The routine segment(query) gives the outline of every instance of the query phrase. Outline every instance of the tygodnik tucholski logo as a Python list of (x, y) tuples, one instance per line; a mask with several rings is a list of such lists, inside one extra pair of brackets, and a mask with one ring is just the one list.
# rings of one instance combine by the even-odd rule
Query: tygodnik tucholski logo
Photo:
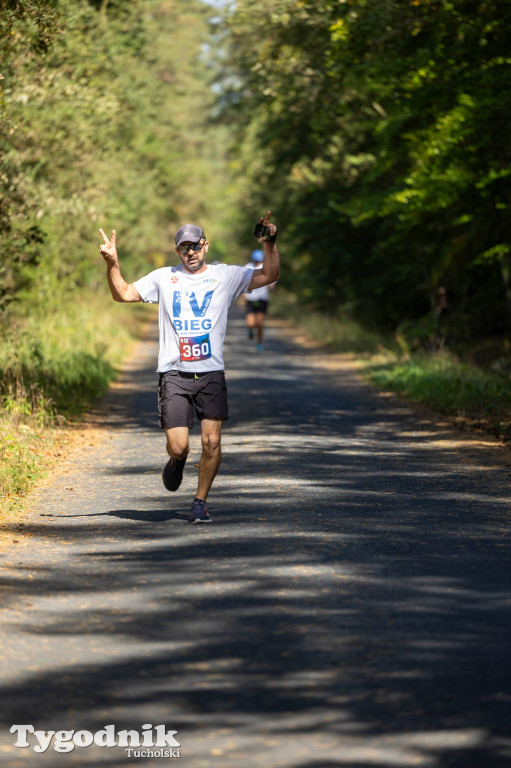
[(180, 743), (174, 738), (178, 731), (173, 730), (167, 730), (165, 725), (154, 726), (150, 724), (141, 725), (141, 731), (133, 730), (124, 730), (116, 731), (116, 726), (111, 724), (94, 733), (87, 730), (72, 730), (50, 731), (35, 730), (34, 725), (13, 725), (9, 731), (18, 735), (14, 746), (21, 748), (32, 748), (35, 753), (45, 753), (51, 746), (55, 752), (65, 753), (71, 752), (76, 748), (82, 749), (95, 745), (99, 747), (119, 747), (124, 748), (129, 758), (180, 758)]

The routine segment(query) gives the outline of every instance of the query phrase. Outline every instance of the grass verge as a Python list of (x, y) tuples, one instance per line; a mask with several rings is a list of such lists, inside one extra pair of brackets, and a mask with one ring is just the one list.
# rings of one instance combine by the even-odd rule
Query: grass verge
[(155, 313), (141, 304), (127, 306), (114, 303), (102, 295), (88, 297), (73, 297), (73, 301), (46, 315), (12, 319), (2, 341), (0, 349), (0, 518), (2, 522), (11, 521), (22, 512), (27, 494), (56, 462), (67, 439), (67, 425), (76, 422), (98, 397), (102, 395), (117, 375), (121, 363), (129, 354), (136, 340)]
[(357, 361), (361, 374), (379, 388), (387, 390), (428, 406), (459, 424), (484, 431), (506, 441), (511, 440), (511, 375), (505, 370), (494, 370), (465, 361), (449, 351), (411, 353), (403, 348), (403, 339), (396, 340), (362, 328), (359, 324), (342, 316), (332, 317), (300, 307), (293, 298), (279, 292), (271, 302), (271, 312), (298, 327), (309, 337), (334, 352), (345, 353)]
[(511, 382), (508, 376), (481, 369), (471, 364), (462, 362), (447, 352), (439, 352), (434, 354), (416, 353), (408, 359), (370, 360), (365, 367), (365, 372), (370, 380), (380, 388), (392, 391), (429, 406), (441, 413), (449, 416), (459, 423), (485, 431), (508, 442), (511, 438)]

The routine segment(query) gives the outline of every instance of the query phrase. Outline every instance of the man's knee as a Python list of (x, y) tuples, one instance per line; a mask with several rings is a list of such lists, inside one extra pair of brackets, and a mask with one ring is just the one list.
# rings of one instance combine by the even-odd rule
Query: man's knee
[(179, 460), (185, 459), (189, 451), (189, 447), (188, 445), (184, 447), (178, 444), (167, 441), (167, 451), (172, 458)]
[(206, 453), (213, 454), (220, 450), (221, 436), (221, 423), (219, 429), (203, 429), (201, 435), (202, 448)]
[(167, 430), (167, 451), (169, 455), (176, 459), (181, 460), (185, 458), (189, 451), (189, 440), (187, 432), (181, 430), (174, 432), (174, 430)]
[(210, 454), (214, 454), (220, 450), (221, 446), (221, 438), (220, 434), (212, 433), (207, 433), (201, 435), (202, 447), (204, 451)]
[(183, 460), (188, 455), (189, 449), (188, 447), (182, 449), (175, 446), (173, 447), (171, 444), (167, 443), (167, 450), (170, 456), (174, 459), (179, 460)]

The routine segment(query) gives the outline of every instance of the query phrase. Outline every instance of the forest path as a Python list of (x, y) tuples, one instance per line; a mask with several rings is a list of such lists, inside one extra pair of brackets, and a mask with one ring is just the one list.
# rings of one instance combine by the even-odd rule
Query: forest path
[[(146, 722), (177, 731), (182, 764), (191, 768), (331, 768), (335, 766), (421, 766), (466, 768), (508, 766), (511, 760), (509, 651), (511, 592), (509, 564), (510, 501), (509, 453), (496, 442), (461, 432), (363, 384), (347, 360), (299, 343), (276, 322), (269, 327), (263, 355), (249, 348), (241, 308), (233, 307), (225, 353), (231, 417), (224, 427), (223, 462), (210, 497), (211, 526), (189, 526), (186, 520), (196, 484), (199, 438), (196, 427), (181, 489), (171, 496), (163, 488), (164, 440), (156, 419), (155, 330), (144, 340), (99, 410), (105, 422), (99, 438), (85, 442), (35, 494), (23, 529), (11, 528), (15, 543), (0, 555), (2, 606), (0, 613), (0, 764), (12, 768), (55, 766), (53, 747), (41, 754), (14, 746), (13, 724), (30, 724), (41, 730), (100, 730), (108, 724), (140, 731)], [(93, 746), (58, 755), (58, 766), (129, 766), (133, 761), (122, 747), (107, 749)], [(162, 765), (156, 756), (143, 763)]]

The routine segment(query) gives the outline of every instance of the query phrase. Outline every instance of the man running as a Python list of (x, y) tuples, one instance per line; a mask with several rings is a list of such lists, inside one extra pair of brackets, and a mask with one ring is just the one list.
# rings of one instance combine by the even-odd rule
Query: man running
[[(246, 325), (248, 329), (249, 340), (254, 338), (254, 328), (256, 331), (256, 350), (261, 351), (262, 347), (264, 324), (268, 306), (270, 290), (274, 289), (275, 283), (255, 289), (244, 295), (246, 302)], [(260, 268), (264, 260), (264, 254), (262, 250), (256, 248), (251, 255), (251, 261), (245, 266), (254, 270)]]
[(159, 354), (157, 371), (159, 375), (158, 401), (160, 427), (166, 431), (167, 449), (170, 458), (163, 470), (163, 484), (168, 491), (176, 491), (180, 486), (189, 449), (189, 431), (192, 427), (195, 413), (201, 424), (201, 454), (197, 492), (189, 516), (189, 523), (211, 522), (206, 501), (221, 461), (221, 425), (228, 417), (223, 351), (228, 311), (232, 303), (243, 293), (275, 282), (279, 278), (280, 258), (275, 241), (277, 229), (270, 221), (271, 211), (259, 222), (269, 228), (268, 238), (258, 238), (265, 251), (261, 268), (254, 269), (223, 264), (206, 265), (206, 256), (209, 245), (202, 227), (184, 224), (175, 235), (175, 250), (181, 262), (178, 266), (157, 269), (133, 283), (127, 283), (121, 274), (116, 246), (116, 230), (109, 240), (103, 230), (99, 230), (104, 242), (99, 249), (107, 265), (107, 278), (113, 299), (120, 302), (159, 303)]

